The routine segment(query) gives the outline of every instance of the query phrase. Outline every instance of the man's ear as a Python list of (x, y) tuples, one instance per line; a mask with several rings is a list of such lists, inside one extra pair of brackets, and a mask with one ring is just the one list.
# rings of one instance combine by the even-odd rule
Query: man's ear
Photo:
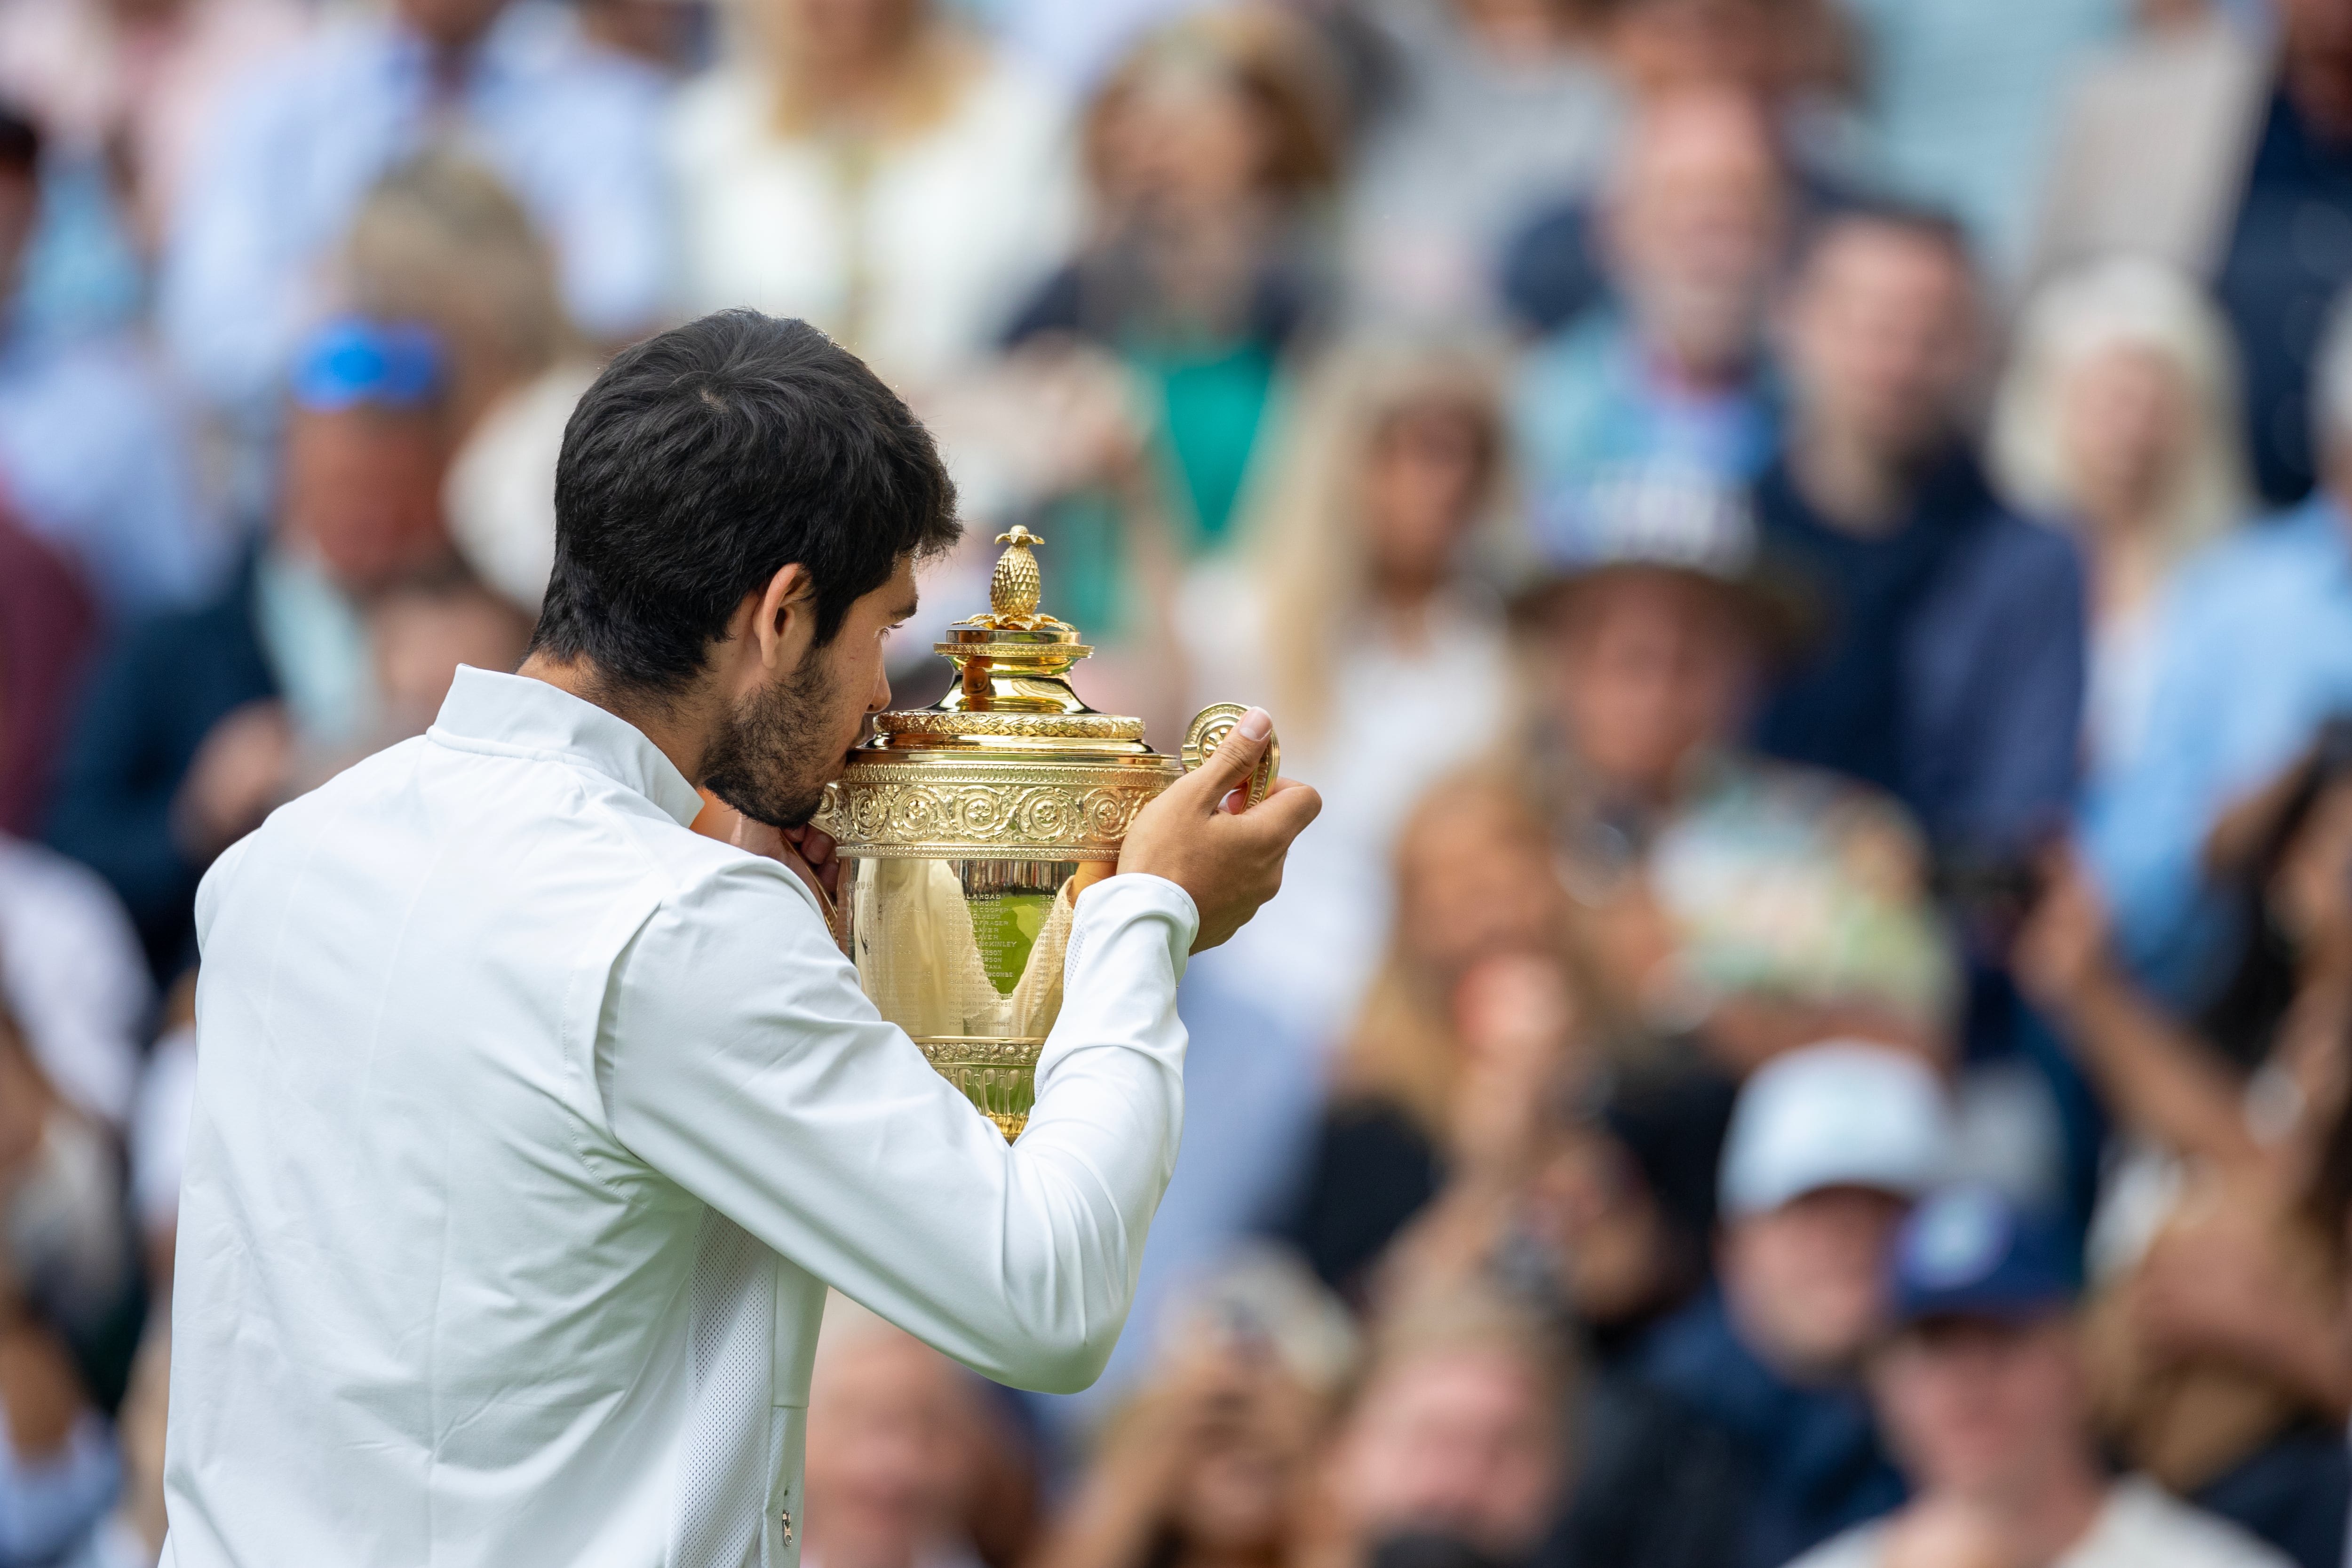
[(797, 668), (815, 640), (815, 606), (814, 583), (805, 566), (794, 562), (778, 569), (761, 592), (747, 632), (763, 667), (772, 672)]

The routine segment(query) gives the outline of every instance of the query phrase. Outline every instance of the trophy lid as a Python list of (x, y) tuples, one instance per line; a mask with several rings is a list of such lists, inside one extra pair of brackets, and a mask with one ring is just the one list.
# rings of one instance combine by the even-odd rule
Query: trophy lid
[(1096, 712), (1082, 700), (1067, 682), (1068, 670), (1093, 652), (1071, 625), (1039, 611), (1043, 577), (1034, 551), (1044, 540), (1017, 524), (996, 539), (1007, 547), (992, 571), (990, 609), (953, 624), (934, 648), (958, 669), (957, 685), (930, 709), (887, 710), (875, 717), (875, 736), (853, 754), (853, 764), (887, 754), (946, 751), (1035, 756), (1043, 753), (1076, 761), (1159, 757), (1145, 742), (1141, 719)]

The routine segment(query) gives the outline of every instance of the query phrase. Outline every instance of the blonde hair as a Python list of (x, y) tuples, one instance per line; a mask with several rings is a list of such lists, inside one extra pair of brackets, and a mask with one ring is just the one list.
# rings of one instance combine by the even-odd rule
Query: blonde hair
[(2026, 510), (2068, 525), (2079, 521), (2077, 500), (2063, 446), (2058, 408), (2066, 380), (2096, 354), (2123, 347), (2158, 355), (2180, 378), (2191, 406), (2190, 436), (2158, 526), (2168, 558), (2177, 558), (2244, 520), (2252, 504), (2235, 348), (2227, 321), (2201, 289), (2178, 269), (2145, 258), (2113, 258), (2060, 275), (2032, 297), (2020, 322), (2016, 348), (1995, 400), (1990, 447), (1995, 473), (2010, 500)]
[[(961, 27), (942, 16), (929, 0), (904, 0), (894, 68), (881, 84), (863, 123), (881, 140), (916, 138), (940, 128), (955, 111), (971, 85), (982, 76), (989, 58), (985, 48)], [(821, 89), (812, 89), (809, 61), (791, 16), (789, 0), (757, 0), (744, 8), (739, 21), (748, 47), (742, 51), (754, 60), (770, 93), (771, 129), (779, 138), (799, 141), (824, 129)]]
[(467, 424), (503, 390), (533, 378), (577, 345), (561, 299), (551, 254), (517, 197), (495, 172), (467, 155), (436, 145), (387, 173), (371, 188), (352, 225), (344, 253), (345, 280), (352, 308), (383, 319), (424, 321), (442, 334), (450, 356), (460, 426)]
[(1387, 426), (1402, 414), (1434, 406), (1458, 409), (1477, 423), (1486, 468), (1470, 553), (1497, 538), (1507, 510), (1507, 436), (1496, 358), (1475, 347), (1361, 342), (1332, 350), (1314, 369), (1280, 438), (1270, 445), (1279, 457), (1247, 497), (1241, 532), (1255, 554), (1265, 592), (1266, 655), (1274, 710), (1301, 741), (1317, 738), (1328, 719), (1337, 671), (1349, 627), (1359, 622), (1370, 593), (1370, 561), (1363, 519), (1365, 470)]
[(1381, 1314), (1371, 1332), (1361, 1371), (1352, 1392), (1358, 1401), (1394, 1368), (1431, 1358), (1468, 1353), (1499, 1354), (1519, 1364), (1545, 1404), (1565, 1411), (1580, 1381), (1582, 1370), (1570, 1342), (1554, 1325), (1524, 1300), (1492, 1281), (1449, 1281), (1416, 1286), (1409, 1281)]
[[(1343, 1099), (1384, 1104), (1402, 1111), (1433, 1142), (1444, 1142), (1463, 1052), (1450, 1002), (1441, 982), (1410, 949), (1412, 888), (1412, 847), (1459, 827), (1470, 813), (1490, 813), (1528, 841), (1531, 852), (1549, 856), (1549, 834), (1537, 807), (1507, 763), (1485, 761), (1454, 771), (1423, 794), (1399, 828), (1392, 854), (1396, 904), (1388, 947), (1338, 1056), (1335, 1087)], [(1565, 921), (1560, 928), (1561, 956), (1569, 958)]]
[(1342, 90), (1327, 52), (1310, 27), (1280, 9), (1265, 5), (1227, 5), (1195, 13), (1150, 33), (1126, 55), (1095, 92), (1083, 117), (1082, 140), (1086, 166), (1097, 194), (1110, 187), (1110, 132), (1124, 106), (1165, 72), (1206, 71), (1223, 79), (1263, 117), (1273, 142), (1263, 176), (1266, 195), (1295, 200), (1327, 191), (1339, 176), (1343, 134)]

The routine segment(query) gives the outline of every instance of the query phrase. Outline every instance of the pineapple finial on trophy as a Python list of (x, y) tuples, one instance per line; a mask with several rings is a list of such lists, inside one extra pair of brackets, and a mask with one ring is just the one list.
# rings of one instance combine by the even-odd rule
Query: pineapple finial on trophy
[(992, 614), (1002, 618), (1025, 617), (1035, 613), (1041, 598), (1042, 578), (1032, 547), (1045, 542), (1024, 526), (1016, 524), (1008, 531), (996, 536), (995, 542), (1009, 546), (993, 567), (990, 586)]
[(991, 612), (988, 620), (1001, 627), (1024, 630), (1062, 627), (1063, 623), (1038, 613), (1043, 578), (1033, 548), (1045, 541), (1022, 525), (1017, 524), (994, 541), (1008, 546), (993, 567), (990, 583)]

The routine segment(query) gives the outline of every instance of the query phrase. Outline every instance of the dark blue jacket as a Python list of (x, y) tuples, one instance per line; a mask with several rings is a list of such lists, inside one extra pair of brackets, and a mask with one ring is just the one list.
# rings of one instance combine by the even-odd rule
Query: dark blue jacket
[(130, 911), (159, 982), (167, 982), (193, 959), (193, 913), (195, 888), (205, 868), (188, 859), (171, 831), (171, 804), (203, 739), (223, 717), (247, 701), (278, 696), (278, 685), (264, 653), (255, 618), (255, 563), (249, 560), (221, 596), (202, 607), (154, 616), (128, 628), (107, 651), (89, 684), (62, 756), (47, 837), (52, 847), (94, 868), (111, 885)]
[(1758, 742), (1768, 753), (1849, 773), (1887, 789), (1908, 805), (1938, 850), (2012, 856), (2063, 826), (2074, 802), (2086, 665), (2083, 574), (2073, 544), (2055, 531), (2010, 515), (1993, 498), (1972, 458), (1957, 452), (1923, 480), (1908, 518), (1887, 534), (1861, 539), (1828, 524), (1798, 492), (1784, 463), (1775, 463), (1756, 485), (1757, 510), (1768, 567), (1800, 593), (1813, 614), (1813, 639), (1770, 691), (1759, 715)]
[(1787, 1384), (1740, 1342), (1719, 1294), (1711, 1289), (1654, 1331), (1638, 1360), (1638, 1374), (1732, 1437), (1746, 1461), (1750, 1489), (1733, 1557), (1734, 1568), (1776, 1568), (1838, 1532), (1893, 1510), (1905, 1500), (1905, 1488), (1880, 1443), (1864, 1395), (1859, 1387), (1801, 1388)]

